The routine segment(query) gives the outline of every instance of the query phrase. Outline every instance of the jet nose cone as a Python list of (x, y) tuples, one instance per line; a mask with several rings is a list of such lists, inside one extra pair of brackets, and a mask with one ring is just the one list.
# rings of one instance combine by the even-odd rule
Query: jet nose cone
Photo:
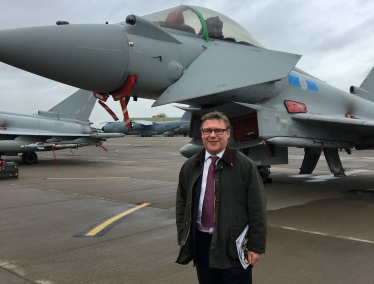
[(112, 92), (118, 89), (124, 84), (128, 63), (128, 51), (129, 47), (126, 35), (118, 25), (62, 25), (53, 26), (26, 28), (0, 31), (0, 61), (47, 78), (83, 89), (95, 91), (103, 93)]

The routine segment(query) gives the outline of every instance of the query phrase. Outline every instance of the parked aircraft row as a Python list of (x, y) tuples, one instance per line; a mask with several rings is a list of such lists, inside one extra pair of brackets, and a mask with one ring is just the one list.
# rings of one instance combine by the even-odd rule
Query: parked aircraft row
[(172, 131), (177, 129), (183, 126), (183, 128), (189, 128), (191, 116), (190, 112), (185, 112), (179, 120), (171, 121), (159, 122), (155, 122), (143, 120), (138, 120), (132, 121), (132, 125), (130, 129), (126, 128), (124, 122), (110, 122), (105, 125), (102, 129), (103, 132), (108, 133), (120, 133), (137, 135), (144, 136), (150, 136), (163, 133), (167, 131)]
[(276, 51), (265, 48), (258, 40), (236, 22), (224, 15), (212, 10), (195, 6), (182, 5), (177, 7), (144, 16), (128, 15), (125, 21), (115, 24), (92, 24), (47, 26), (0, 31), (0, 61), (33, 73), (76, 87), (93, 91), (98, 98), (105, 99), (111, 95), (116, 99), (143, 98), (156, 100), (153, 107), (177, 102), (192, 106), (183, 109), (192, 114), (190, 132), (191, 142), (180, 151), (186, 156), (190, 156), (202, 148), (199, 117), (213, 110), (223, 111), (230, 118), (232, 135), (229, 142), (232, 147), (239, 149), (261, 166), (268, 169), (270, 165), (288, 163), (288, 147), (301, 147), (306, 149), (301, 173), (312, 173), (323, 151), (332, 173), (337, 176), (343, 176), (344, 172), (337, 149), (344, 148), (348, 153), (352, 149), (365, 150), (374, 148), (374, 71), (370, 73), (359, 87), (352, 86), (349, 92), (340, 90), (296, 67), (301, 55)]
[(69, 149), (87, 146), (98, 146), (103, 147), (103, 142), (109, 138), (124, 137), (123, 133), (100, 133), (94, 128), (90, 126), (89, 117), (97, 100), (90, 91), (79, 90), (52, 108), (48, 111), (39, 111), (37, 115), (27, 115), (15, 113), (4, 112), (0, 112), (0, 156), (16, 156), (22, 152), (22, 161), (26, 164), (30, 164), (37, 163), (37, 151), (53, 151), (63, 149)]
[[(0, 156), (16, 156), (22, 152), (22, 161), (26, 164), (32, 164), (37, 163), (37, 151), (52, 151), (64, 149), (74, 149), (85, 146), (99, 146), (104, 148), (103, 143), (106, 139), (122, 137), (129, 133), (123, 122), (115, 122), (107, 123), (102, 129), (103, 132), (97, 129), (92, 127), (89, 118), (97, 100), (90, 91), (86, 91), (81, 89), (76, 92), (49, 110), (47, 111), (38, 111), (38, 115), (28, 115), (16, 113), (4, 112), (0, 112)], [(186, 112), (180, 120), (167, 122), (133, 121), (130, 134), (145, 136), (150, 136), (170, 130), (175, 130), (185, 124), (189, 128), (191, 114)]]

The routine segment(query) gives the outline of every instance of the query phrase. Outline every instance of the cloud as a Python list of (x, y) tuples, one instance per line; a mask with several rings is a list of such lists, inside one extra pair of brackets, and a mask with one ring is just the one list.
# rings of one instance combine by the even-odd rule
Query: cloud
[[(266, 48), (303, 55), (297, 66), (309, 73), (343, 90), (348, 90), (350, 85), (359, 85), (374, 65), (373, 47), (374, 43), (374, 2), (359, 0), (345, 2), (339, 1), (270, 0), (252, 1), (202, 1), (189, 1), (189, 4), (206, 7), (226, 15), (239, 23), (257, 38)], [(3, 0), (0, 12), (0, 29), (9, 29), (36, 26), (55, 25), (56, 21), (63, 20), (76, 24), (89, 23), (117, 23), (125, 20), (128, 14), (144, 15), (180, 5), (180, 1), (145, 0), (129, 1), (116, 0), (108, 2), (96, 0), (75, 1), (71, 0), (59, 1), (41, 0), (37, 1), (21, 0)], [(46, 79), (7, 65), (0, 63), (0, 88), (1, 110), (31, 114), (41, 110), (47, 110), (77, 90), (76, 88)], [(163, 112), (170, 116), (180, 116), (184, 112), (172, 106), (151, 108), (153, 101), (139, 99), (139, 102), (130, 101), (129, 107), (130, 117), (150, 116)], [(91, 117), (95, 123), (110, 121), (110, 117), (100, 106), (96, 106)], [(118, 103), (108, 100), (108, 104), (119, 115), (121, 111)]]

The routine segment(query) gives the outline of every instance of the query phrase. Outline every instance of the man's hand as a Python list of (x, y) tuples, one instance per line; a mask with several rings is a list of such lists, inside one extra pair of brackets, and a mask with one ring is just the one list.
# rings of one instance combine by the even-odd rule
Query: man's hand
[(254, 252), (248, 251), (248, 259), (249, 263), (253, 266), (258, 260), (261, 256), (262, 255)]

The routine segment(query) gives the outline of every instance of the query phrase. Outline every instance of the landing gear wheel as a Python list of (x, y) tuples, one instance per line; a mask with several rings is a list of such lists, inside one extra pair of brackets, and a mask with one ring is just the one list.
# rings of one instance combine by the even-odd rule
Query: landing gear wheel
[(270, 167), (272, 166), (257, 166), (257, 168), (259, 172), (264, 184), (267, 183), (272, 183), (272, 178), (269, 178), (270, 172)]
[(22, 162), (23, 160), (24, 164), (35, 164), (39, 163), (37, 161), (38, 157), (37, 159), (37, 154), (35, 152), (31, 152), (29, 153), (23, 153), (22, 158)]

